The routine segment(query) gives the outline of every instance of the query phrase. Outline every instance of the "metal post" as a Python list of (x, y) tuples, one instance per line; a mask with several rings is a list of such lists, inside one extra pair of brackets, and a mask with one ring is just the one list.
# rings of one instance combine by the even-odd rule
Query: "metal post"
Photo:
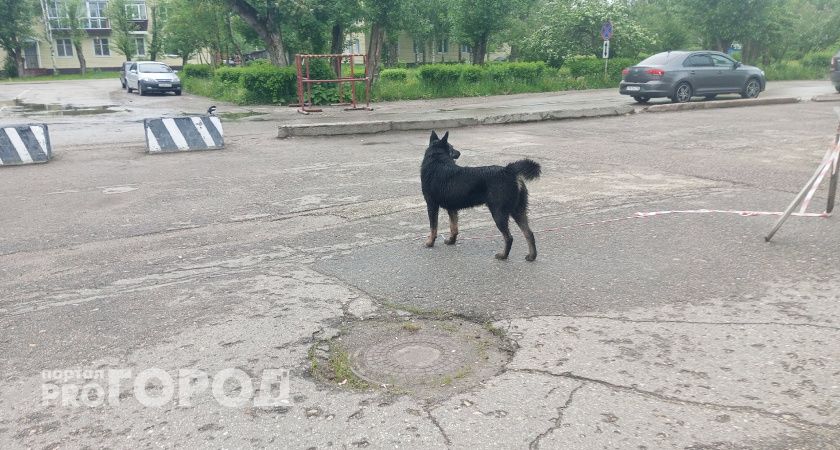
[[(832, 165), (831, 176), (829, 184), (828, 203), (827, 201), (826, 213), (828, 214), (832, 213), (835, 205), (835, 200), (838, 183), (838, 165), (840, 165), (835, 157)], [(835, 152), (840, 151), (840, 124), (839, 122), (834, 142), (835, 146)], [(840, 108), (835, 108), (835, 113), (836, 111), (840, 117)]]
[(771, 231), (765, 238), (765, 242), (770, 242), (775, 233), (780, 229), (783, 224), (790, 216), (793, 212), (801, 203), (807, 195), (812, 186), (814, 185), (827, 164), (831, 163), (831, 157), (835, 149), (832, 149), (827, 152), (819, 166), (813, 175), (793, 201), (784, 212), (781, 218), (777, 222)]
[(296, 63), (297, 75), (298, 79), (297, 82), (298, 100), (299, 98), (298, 112), (302, 113), (307, 114), (304, 107), (303, 79), (301, 55), (297, 54), (295, 59)]

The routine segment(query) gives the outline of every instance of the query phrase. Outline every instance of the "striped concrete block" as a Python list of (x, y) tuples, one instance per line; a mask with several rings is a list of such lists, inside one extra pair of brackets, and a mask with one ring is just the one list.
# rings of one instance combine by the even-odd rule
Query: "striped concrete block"
[(190, 117), (180, 117), (145, 119), (144, 123), (147, 146), (147, 153), (159, 153), (219, 149), (224, 148), (223, 132), (221, 122), (217, 116), (192, 116)]
[(49, 162), (52, 154), (47, 124), (28, 124), (26, 125), (13, 125), (0, 127), (0, 166), (20, 165)]

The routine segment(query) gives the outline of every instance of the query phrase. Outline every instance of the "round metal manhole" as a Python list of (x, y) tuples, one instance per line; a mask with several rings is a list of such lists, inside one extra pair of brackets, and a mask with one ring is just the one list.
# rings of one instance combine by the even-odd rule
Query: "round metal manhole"
[(499, 373), (510, 358), (509, 345), (497, 330), (463, 320), (412, 320), (408, 321), (366, 321), (358, 323), (347, 329), (333, 341), (335, 348), (346, 353), (350, 369), (354, 375), (372, 385), (403, 389), (409, 391), (447, 389), (472, 386)]

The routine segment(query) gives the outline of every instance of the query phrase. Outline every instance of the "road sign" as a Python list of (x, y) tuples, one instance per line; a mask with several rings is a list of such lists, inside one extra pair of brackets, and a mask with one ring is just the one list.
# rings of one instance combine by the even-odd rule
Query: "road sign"
[(602, 58), (607, 59), (605, 58), (609, 58), (610, 41), (609, 40), (605, 40), (603, 44)]
[(610, 40), (613, 35), (613, 25), (610, 21), (606, 21), (602, 26), (600, 34), (603, 40), (607, 41)]

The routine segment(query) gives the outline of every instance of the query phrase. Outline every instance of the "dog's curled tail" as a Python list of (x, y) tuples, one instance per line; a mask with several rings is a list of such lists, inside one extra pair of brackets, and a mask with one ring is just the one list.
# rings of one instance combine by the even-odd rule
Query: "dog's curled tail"
[(526, 180), (532, 180), (538, 178), (541, 173), (541, 168), (539, 164), (532, 160), (527, 158), (508, 164), (507, 168), (519, 176)]

